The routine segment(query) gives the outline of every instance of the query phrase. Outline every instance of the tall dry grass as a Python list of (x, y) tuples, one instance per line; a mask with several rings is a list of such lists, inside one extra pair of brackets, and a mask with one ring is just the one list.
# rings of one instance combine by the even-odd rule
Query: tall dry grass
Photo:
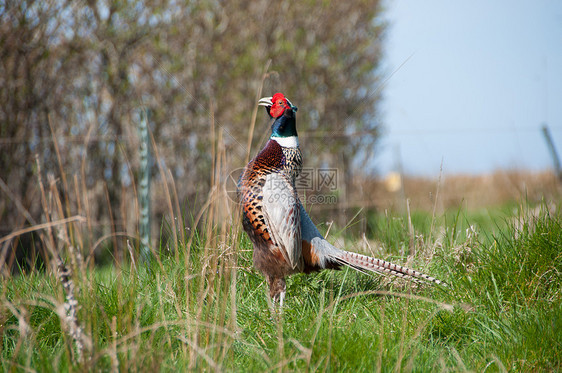
[(469, 210), (498, 207), (510, 203), (519, 203), (523, 197), (530, 204), (538, 203), (542, 200), (551, 201), (558, 201), (562, 192), (562, 186), (554, 173), (550, 170), (537, 172), (516, 170), (499, 170), (489, 174), (476, 175), (450, 174), (435, 178), (404, 176), (402, 180), (402, 189), (395, 192), (387, 190), (385, 179), (380, 178), (358, 177), (354, 190), (361, 190), (353, 198), (353, 204), (376, 208), (380, 211), (388, 210), (404, 211), (406, 199), (410, 199), (410, 209), (415, 210), (432, 211), (436, 209), (435, 213), (442, 213), (447, 210), (461, 208)]
[[(16, 230), (0, 239), (3, 250), (0, 265), (3, 286), (0, 292), (0, 325), (14, 315), (18, 320), (20, 337), (11, 354), (13, 358), (7, 366), (13, 369), (21, 367), (20, 356), (30, 359), (34, 352), (24, 350), (33, 345), (26, 340), (32, 333), (30, 319), (40, 308), (57, 316), (66, 346), (64, 357), (59, 356), (67, 365), (89, 369), (102, 366), (107, 359), (112, 371), (140, 367), (131, 360), (142, 348), (141, 335), (175, 328), (181, 331), (173, 337), (181, 342), (180, 352), (189, 369), (194, 369), (202, 358), (212, 369), (218, 369), (221, 360), (225, 360), (237, 329), (236, 286), (239, 227), (237, 207), (225, 187), (231, 166), (227, 159), (222, 129), (217, 127), (211, 115), (209, 130), (212, 146), (211, 186), (200, 211), (183, 211), (176, 184), (170, 170), (166, 168), (152, 136), (152, 145), (160, 179), (155, 192), (166, 206), (167, 214), (161, 223), (163, 236), (152, 240), (150, 262), (142, 262), (139, 253), (139, 208), (133, 169), (128, 168), (133, 184), (129, 190), (124, 190), (121, 206), (110, 206), (106, 188), (105, 193), (110, 219), (105, 230), (95, 229), (99, 222), (92, 221), (91, 199), (96, 194), (86, 188), (86, 154), (82, 160), (82, 175), (68, 175), (62, 164), (57, 139), (53, 137), (59, 168), (59, 178), (52, 174), (44, 175), (42, 165), (37, 158), (37, 181), (43, 213), (41, 223), (31, 220), (32, 226)], [(39, 241), (37, 246), (42, 248), (40, 266), (45, 274), (34, 273), (35, 264), (21, 274), (25, 276), (46, 276), (54, 287), (54, 296), (40, 291), (29, 294), (19, 294), (7, 285), (15, 281), (13, 267), (18, 265), (14, 253), (20, 243), (16, 238), (33, 231)], [(142, 302), (131, 308), (123, 307), (122, 301), (136, 295), (127, 293), (127, 284), (138, 283), (143, 276), (153, 277), (157, 287), (168, 296), (182, 300), (175, 303), (172, 317), (162, 312), (160, 321), (142, 326)], [(97, 276), (99, 258), (110, 256), (110, 271), (118, 283), (114, 307), (119, 309), (118, 314), (95, 316), (98, 312), (100, 280)], [(183, 265), (183, 272), (176, 277), (163, 277), (166, 270), (164, 262), (172, 260)], [(182, 295), (170, 288), (170, 283), (180, 281)], [(25, 216), (30, 216), (19, 201), (15, 200)], [(211, 354), (205, 347), (210, 344), (217, 346)], [(162, 309), (166, 308), (166, 299), (158, 298)], [(0, 336), (9, 331), (0, 326)], [(167, 336), (170, 346), (176, 343)]]

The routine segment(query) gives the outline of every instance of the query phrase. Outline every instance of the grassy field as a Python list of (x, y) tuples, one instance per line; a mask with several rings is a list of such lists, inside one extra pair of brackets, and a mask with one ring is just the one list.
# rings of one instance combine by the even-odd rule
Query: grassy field
[[(60, 277), (55, 273), (36, 272), (2, 279), (0, 315), (1, 364), (4, 371), (62, 371), (66, 370), (143, 371), (223, 370), (232, 371), (373, 371), (554, 371), (562, 369), (562, 217), (555, 208), (544, 205), (533, 208), (512, 206), (490, 212), (451, 211), (434, 218), (428, 213), (412, 213), (413, 236), (406, 215), (372, 215), (375, 239), (366, 244), (374, 254), (420, 269), (451, 284), (450, 289), (418, 285), (376, 276), (363, 275), (352, 270), (331, 271), (310, 275), (295, 275), (289, 279), (286, 305), (282, 312), (272, 312), (263, 278), (251, 267), (251, 243), (237, 228), (195, 235), (174, 254), (161, 253), (148, 269), (133, 259), (116, 266), (95, 267), (67, 248), (77, 306), (76, 325), (72, 321)], [(359, 250), (362, 244), (347, 245), (349, 250)], [(406, 257), (400, 255), (414, 248), (416, 254)], [(380, 242), (382, 249), (371, 246)]]

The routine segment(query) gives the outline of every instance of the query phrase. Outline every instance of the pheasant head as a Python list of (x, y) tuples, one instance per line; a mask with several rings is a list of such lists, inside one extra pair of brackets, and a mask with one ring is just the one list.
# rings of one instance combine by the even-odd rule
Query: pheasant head
[(270, 117), (274, 118), (278, 118), (283, 114), (285, 110), (290, 108), (295, 112), (299, 109), (291, 103), (282, 93), (277, 93), (270, 97), (264, 97), (259, 100), (258, 105), (265, 107), (267, 112)]
[(270, 97), (265, 97), (259, 100), (258, 105), (265, 106), (268, 113), (274, 120), (274, 121), (271, 127), (272, 132), (270, 138), (277, 141), (281, 146), (290, 147), (298, 147), (298, 140), (296, 128), (296, 115), (297, 107), (292, 104), (282, 93), (277, 93)]

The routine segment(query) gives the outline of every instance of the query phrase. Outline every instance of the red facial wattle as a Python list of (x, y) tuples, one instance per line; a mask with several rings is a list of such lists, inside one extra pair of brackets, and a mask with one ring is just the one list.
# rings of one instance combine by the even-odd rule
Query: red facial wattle
[(272, 117), (277, 118), (284, 114), (285, 109), (290, 108), (290, 106), (282, 93), (276, 93), (272, 98), (272, 105), (269, 112)]

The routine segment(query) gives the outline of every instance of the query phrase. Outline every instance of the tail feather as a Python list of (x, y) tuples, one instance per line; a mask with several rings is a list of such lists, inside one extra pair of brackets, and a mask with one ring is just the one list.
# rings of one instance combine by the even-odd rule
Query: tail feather
[(409, 276), (397, 271), (392, 270), (387, 268), (374, 265), (369, 265), (369, 269), (365, 269), (365, 265), (361, 265), (353, 264), (344, 260), (340, 259), (336, 259), (339, 264), (347, 266), (363, 274), (367, 274), (367, 270), (371, 272), (374, 272), (378, 274), (385, 275), (390, 275), (409, 280), (416, 283), (424, 283), (417, 278)]
[(425, 281), (439, 285), (448, 286), (446, 283), (435, 278), (415, 270), (386, 261), (380, 259), (374, 258), (359, 254), (341, 250), (339, 253), (332, 254), (332, 258), (339, 263), (346, 265), (361, 272), (369, 271), (393, 275), (402, 278), (409, 279), (415, 282)]
[(367, 271), (388, 274), (418, 282), (424, 281), (444, 286), (448, 286), (447, 284), (435, 278), (414, 270), (382, 260), (355, 253), (344, 251), (337, 248), (325, 240), (311, 220), (303, 206), (300, 204), (301, 228), (302, 239), (310, 244), (317, 260), (320, 268), (328, 268), (329, 261), (348, 266), (363, 273)]

